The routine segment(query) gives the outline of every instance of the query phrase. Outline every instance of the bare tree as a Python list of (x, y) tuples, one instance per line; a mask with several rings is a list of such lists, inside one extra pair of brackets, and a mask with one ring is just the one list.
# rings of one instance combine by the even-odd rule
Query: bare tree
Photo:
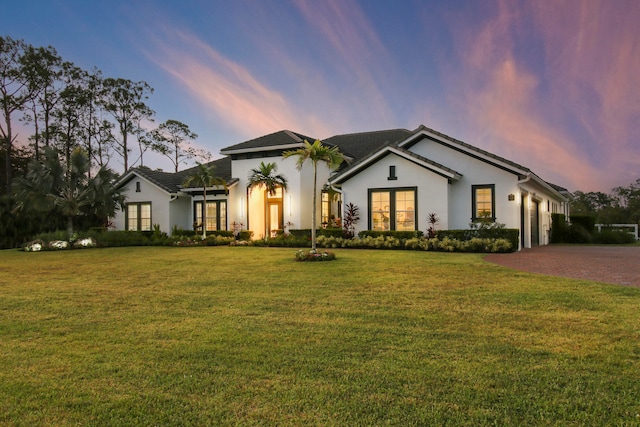
[[(107, 112), (113, 117), (116, 122), (120, 132), (120, 140), (115, 141), (115, 147), (122, 158), (125, 171), (129, 168), (129, 152), (131, 151), (128, 139), (129, 135), (139, 136), (141, 132), (140, 125), (141, 120), (152, 120), (154, 111), (145, 104), (149, 94), (153, 93), (153, 88), (143, 81), (135, 82), (127, 79), (117, 78), (108, 78), (104, 80), (104, 96), (101, 102)], [(142, 158), (142, 150), (140, 155)]]
[(0, 107), (4, 124), (0, 122), (0, 134), (5, 150), (6, 193), (11, 195), (12, 171), (12, 157), (13, 145), (17, 136), (12, 133), (12, 118), (13, 114), (24, 109), (28, 102), (32, 100), (40, 89), (34, 70), (30, 63), (31, 55), (33, 48), (22, 40), (15, 40), (9, 37), (0, 37)]
[(211, 159), (211, 154), (205, 150), (196, 148), (190, 145), (190, 141), (197, 139), (198, 135), (191, 131), (188, 126), (180, 121), (169, 119), (151, 132), (150, 137), (152, 140), (152, 149), (164, 155), (170, 159), (174, 167), (176, 174), (179, 169), (179, 165), (191, 159), (197, 159), (201, 161), (207, 161)]

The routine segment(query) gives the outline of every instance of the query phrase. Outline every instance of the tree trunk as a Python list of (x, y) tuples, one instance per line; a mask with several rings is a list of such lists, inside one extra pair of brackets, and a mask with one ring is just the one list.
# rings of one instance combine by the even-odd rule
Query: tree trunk
[(317, 181), (317, 166), (314, 162), (314, 169), (313, 192), (313, 199), (312, 222), (311, 236), (312, 242), (312, 251), (316, 252), (316, 217), (317, 195), (317, 187), (316, 189)]
[(6, 194), (11, 196), (12, 192), (12, 139), (11, 124), (10, 113), (5, 107), (5, 115), (6, 129), (5, 138), (6, 136), (5, 145), (5, 161), (6, 173)]
[(202, 216), (202, 225), (203, 229), (202, 234), (202, 241), (206, 240), (206, 228), (207, 224), (206, 215), (207, 204), (206, 199), (206, 186), (203, 186), (203, 195)]
[(67, 227), (68, 239), (70, 240), (72, 239), (73, 229), (73, 218), (72, 216), (68, 216), (67, 221)]

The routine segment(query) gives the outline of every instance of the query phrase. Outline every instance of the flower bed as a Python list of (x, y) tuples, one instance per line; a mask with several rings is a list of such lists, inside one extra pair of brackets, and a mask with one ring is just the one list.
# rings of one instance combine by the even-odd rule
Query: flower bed
[(320, 252), (312, 250), (298, 250), (295, 255), (295, 259), (298, 261), (307, 261), (311, 262), (316, 261), (331, 261), (336, 259), (335, 253), (324, 251)]

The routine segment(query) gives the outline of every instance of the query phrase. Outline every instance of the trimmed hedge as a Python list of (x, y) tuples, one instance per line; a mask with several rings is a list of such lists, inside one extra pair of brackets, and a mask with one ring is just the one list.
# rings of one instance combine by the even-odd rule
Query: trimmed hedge
[(519, 240), (520, 230), (516, 229), (502, 228), (479, 228), (477, 229), (451, 230), (440, 230), (436, 232), (437, 239), (442, 240), (448, 238), (452, 240), (465, 241), (469, 241), (473, 239), (504, 239), (510, 242), (515, 251), (519, 246)]
[(457, 252), (482, 252), (480, 253), (512, 252), (517, 249), (509, 240), (501, 238), (496, 239), (490, 238), (479, 238), (475, 237), (468, 240), (461, 240), (445, 237), (441, 240), (437, 238), (429, 239), (422, 237), (415, 237), (408, 239), (401, 239), (391, 236), (381, 236), (376, 237), (366, 236), (362, 238), (357, 238), (351, 239), (319, 236), (317, 243), (319, 247), (330, 248), (384, 249), (436, 251)]
[(603, 229), (601, 232), (595, 231), (595, 217), (587, 215), (571, 215), (571, 224), (567, 223), (563, 214), (552, 214), (551, 243), (570, 243), (587, 244), (591, 243), (600, 244), (628, 244), (637, 242), (635, 237), (628, 233), (621, 231)]
[[(344, 230), (340, 228), (321, 228), (316, 230), (316, 236), (325, 236), (342, 237), (344, 233)], [(295, 238), (304, 238), (311, 239), (311, 229), (289, 229), (289, 235)]]
[(593, 233), (595, 230), (596, 217), (589, 215), (576, 215), (570, 215), (570, 221), (572, 225), (580, 226), (590, 233)]
[(384, 237), (391, 237), (399, 239), (406, 239), (417, 238), (422, 237), (424, 233), (418, 230), (410, 231), (383, 231), (365, 230), (358, 233), (358, 237), (362, 239), (362, 238), (369, 237), (376, 238), (381, 236)]

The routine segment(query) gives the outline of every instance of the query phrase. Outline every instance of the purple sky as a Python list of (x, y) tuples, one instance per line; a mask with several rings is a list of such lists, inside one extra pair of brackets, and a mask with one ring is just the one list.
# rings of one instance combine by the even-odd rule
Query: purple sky
[[(36, 45), (53, 45), (62, 57), (88, 69), (96, 65), (107, 76), (147, 81), (155, 90), (148, 104), (156, 111), (156, 123), (175, 118), (188, 124), (199, 136), (197, 144), (219, 157), (219, 149), (284, 128), (322, 139), (336, 134), (394, 128), (414, 129), (422, 124), (531, 168), (544, 179), (572, 190), (609, 192), (612, 187), (630, 184), (640, 177), (640, 1), (635, 0), (375, 1), (328, 0), (144, 1), (118, 0), (38, 1), (21, 0), (2, 6), (0, 33)], [(145, 165), (171, 170), (168, 161), (146, 156)], [(111, 166), (121, 172), (121, 164)]]

